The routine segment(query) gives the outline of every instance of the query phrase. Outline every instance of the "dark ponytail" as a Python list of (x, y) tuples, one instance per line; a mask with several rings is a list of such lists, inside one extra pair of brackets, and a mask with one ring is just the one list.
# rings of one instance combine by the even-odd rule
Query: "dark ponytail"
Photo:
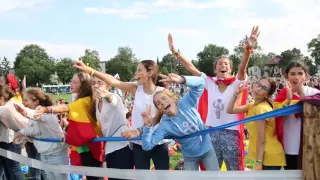
[(158, 75), (157, 78), (156, 84), (154, 85), (158, 86), (163, 87), (167, 89), (168, 87), (168, 83), (161, 82), (159, 81), (163, 78), (162, 77)]
[(158, 65), (155, 61), (151, 60), (144, 60), (140, 62), (140, 63), (144, 65), (144, 66), (148, 72), (151, 71), (153, 71), (152, 79), (153, 83), (157, 86), (164, 87), (166, 87), (166, 84), (162, 82), (160, 82), (161, 78), (159, 75), (160, 74), (159, 70), (159, 66)]
[(0, 85), (0, 97), (3, 97), (6, 102), (8, 101), (13, 97), (14, 97), (15, 94), (13, 92), (10, 88), (6, 86)]
[(272, 110), (274, 108), (273, 104), (270, 99), (271, 98), (265, 98), (266, 102), (270, 105), (271, 108), (272, 106)]

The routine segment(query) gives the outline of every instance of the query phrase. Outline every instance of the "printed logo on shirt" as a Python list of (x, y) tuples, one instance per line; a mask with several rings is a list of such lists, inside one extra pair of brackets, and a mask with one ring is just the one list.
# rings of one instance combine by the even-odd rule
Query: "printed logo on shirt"
[(213, 106), (215, 114), (217, 119), (220, 119), (221, 117), (221, 113), (224, 109), (224, 102), (223, 104), (222, 99), (218, 99), (215, 101), (213, 101)]
[(188, 134), (201, 130), (198, 128), (199, 127), (195, 125), (186, 121), (185, 120), (182, 124), (182, 129), (183, 133)]
[(42, 135), (42, 132), (36, 132), (38, 133), (34, 133), (29, 136), (32, 138), (38, 137)]

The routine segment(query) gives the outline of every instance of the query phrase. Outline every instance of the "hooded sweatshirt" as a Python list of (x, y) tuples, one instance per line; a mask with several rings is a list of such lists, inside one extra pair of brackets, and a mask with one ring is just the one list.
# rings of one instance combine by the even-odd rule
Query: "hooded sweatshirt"
[[(185, 76), (186, 84), (189, 88), (187, 95), (182, 98), (177, 104), (178, 108), (178, 115), (170, 117), (166, 115), (163, 116), (159, 125), (157, 129), (154, 129), (154, 127), (143, 127), (142, 146), (144, 150), (151, 150), (155, 146), (163, 139), (169, 136), (172, 137), (182, 137), (198, 131), (204, 130), (207, 128), (202, 121), (196, 107), (199, 99), (204, 89), (204, 80), (202, 77), (190, 76)], [(208, 134), (193, 137), (181, 139), (178, 140), (181, 146), (181, 150), (184, 157), (198, 157), (210, 151), (213, 147), (210, 137)]]

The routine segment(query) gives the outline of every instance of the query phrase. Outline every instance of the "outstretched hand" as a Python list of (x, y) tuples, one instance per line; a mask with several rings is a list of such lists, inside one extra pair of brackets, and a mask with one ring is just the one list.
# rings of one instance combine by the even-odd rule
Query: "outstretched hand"
[(248, 84), (238, 84), (240, 85), (236, 88), (235, 93), (237, 95), (238, 95), (249, 88)]
[(255, 44), (256, 46), (257, 40), (260, 34), (259, 27), (260, 26), (254, 26), (252, 29), (251, 33), (248, 39), (247, 35), (246, 38), (246, 44), (247, 48), (254, 48)]
[(168, 40), (169, 48), (171, 52), (176, 52), (176, 50), (173, 43), (173, 39), (171, 34), (169, 32), (168, 36)]
[(159, 81), (161, 82), (176, 83), (181, 84), (185, 83), (185, 78), (183, 78), (183, 77), (176, 74), (170, 73), (171, 74), (166, 75), (168, 76), (160, 74), (160, 77), (163, 78)]
[(47, 108), (46, 107), (38, 106), (36, 109), (35, 114), (34, 112), (33, 118), (38, 119), (40, 119), (42, 114), (44, 114), (45, 113)]
[(17, 141), (16, 143), (17, 139), (18, 139), (22, 137), (24, 135), (20, 132), (18, 132), (15, 136), (12, 141), (13, 141), (14, 144), (17, 144)]
[(78, 60), (73, 63), (73, 67), (77, 69), (82, 71), (86, 71), (87, 67), (88, 68), (84, 63), (82, 60)]
[(144, 122), (145, 127), (146, 126), (151, 126), (152, 124), (152, 118), (151, 105), (147, 105), (146, 108), (145, 112), (144, 112), (141, 114)]
[(27, 114), (26, 110), (20, 106), (16, 104), (14, 104), (15, 109), (21, 114), (21, 115), (26, 116)]

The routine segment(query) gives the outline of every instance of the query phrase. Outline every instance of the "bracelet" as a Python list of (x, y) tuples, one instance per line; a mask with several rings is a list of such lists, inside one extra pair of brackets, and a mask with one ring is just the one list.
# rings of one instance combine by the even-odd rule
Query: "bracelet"
[(185, 84), (186, 82), (186, 80), (184, 76), (180, 76), (183, 78), (183, 83), (181, 84)]
[(253, 47), (243, 46), (241, 47), (243, 48), (245, 52), (252, 53), (254, 52), (254, 48)]
[(86, 72), (92, 76), (94, 75), (95, 71), (94, 69), (90, 67), (86, 67), (85, 72)]
[(180, 52), (176, 51), (172, 51), (172, 54), (178, 54)]

